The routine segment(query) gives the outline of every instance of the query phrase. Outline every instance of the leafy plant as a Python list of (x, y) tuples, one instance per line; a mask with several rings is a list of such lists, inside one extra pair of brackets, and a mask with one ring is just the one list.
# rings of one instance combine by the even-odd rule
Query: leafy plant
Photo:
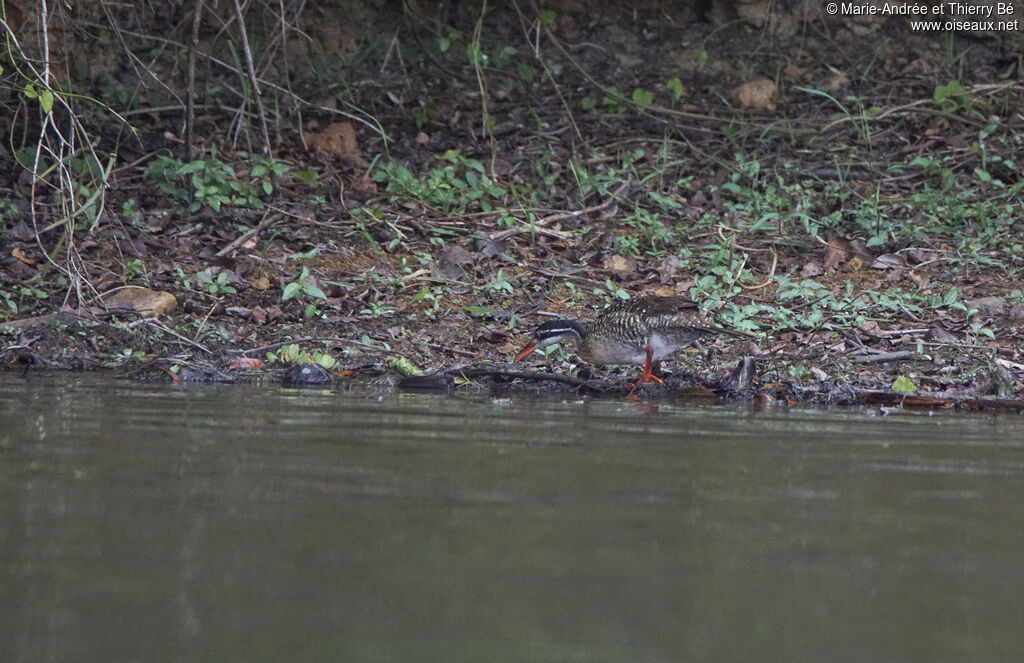
[[(285, 302), (305, 295), (317, 299), (326, 301), (327, 297), (323, 291), (317, 284), (315, 278), (311, 276), (311, 272), (307, 266), (303, 266), (298, 279), (285, 285), (282, 292), (282, 301)], [(308, 303), (304, 310), (304, 315), (307, 319), (318, 315), (319, 311), (315, 303)]]
[(208, 271), (204, 270), (195, 274), (197, 287), (203, 289), (211, 295), (216, 296), (220, 294), (236, 294), (237, 290), (229, 284), (229, 274), (225, 271), (219, 272), (215, 280)]
[(942, 110), (950, 113), (969, 110), (971, 106), (971, 100), (967, 91), (958, 80), (954, 79), (945, 85), (940, 85), (936, 86), (933, 96), (935, 102), (937, 102)]
[(683, 86), (681, 80), (674, 77), (666, 81), (665, 86), (672, 92), (674, 100), (678, 101), (681, 97), (683, 93)]
[(266, 358), (269, 363), (304, 364), (310, 363), (318, 365), (326, 370), (333, 370), (337, 365), (337, 360), (329, 354), (316, 350), (309, 352), (305, 351), (297, 344), (292, 343), (281, 347), (275, 352), (268, 352)]
[(206, 204), (216, 212), (220, 212), (223, 206), (255, 208), (261, 204), (260, 196), (273, 193), (272, 177), (285, 174), (290, 168), (287, 164), (269, 160), (259, 155), (239, 153), (250, 158), (253, 164), (248, 177), (240, 177), (232, 166), (218, 157), (216, 145), (211, 145), (209, 157), (185, 163), (175, 158), (164, 155), (156, 156), (146, 168), (145, 175), (153, 179), (159, 188), (166, 194), (182, 203), (189, 203), (187, 211), (194, 212)]

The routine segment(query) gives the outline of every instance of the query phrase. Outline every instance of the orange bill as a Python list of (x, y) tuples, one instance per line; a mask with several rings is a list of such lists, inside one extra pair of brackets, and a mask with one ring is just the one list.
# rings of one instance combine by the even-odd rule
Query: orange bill
[(531, 342), (517, 355), (514, 361), (521, 361), (530, 355), (536, 347), (536, 343)]

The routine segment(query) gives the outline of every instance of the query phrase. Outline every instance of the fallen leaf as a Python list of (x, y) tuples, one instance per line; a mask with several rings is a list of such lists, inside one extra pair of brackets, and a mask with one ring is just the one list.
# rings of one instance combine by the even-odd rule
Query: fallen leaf
[(370, 193), (377, 193), (378, 188), (375, 182), (373, 182), (372, 178), (366, 175), (362, 175), (355, 178), (352, 183), (352, 189), (357, 192)]
[(20, 248), (16, 247), (11, 251), (11, 255), (15, 258), (19, 260), (23, 263), (30, 266), (34, 266), (38, 264), (39, 260), (26, 257), (22, 252)]
[(35, 239), (35, 233), (23, 220), (19, 220), (10, 228), (11, 236), (16, 240), (26, 242), (31, 241)]
[(837, 73), (827, 79), (823, 87), (826, 92), (834, 93), (846, 88), (849, 84), (849, 77), (844, 73)]
[(619, 274), (633, 273), (636, 269), (636, 262), (634, 259), (625, 257), (617, 254), (613, 254), (604, 257), (602, 261), (602, 269)]
[(262, 291), (269, 289), (270, 285), (270, 281), (268, 277), (264, 276), (260, 276), (249, 280), (250, 285), (257, 290)]
[(233, 362), (228, 368), (228, 370), (245, 369), (258, 369), (263, 367), (265, 363), (264, 361), (258, 358), (250, 357), (240, 357)]
[(870, 320), (864, 320), (859, 327), (860, 330), (866, 333), (873, 334), (878, 334), (882, 330), (876, 321)]
[(872, 268), (877, 269), (902, 269), (907, 267), (906, 259), (901, 254), (892, 253), (881, 255), (875, 258), (874, 262), (872, 264)]
[(822, 264), (814, 260), (811, 260), (804, 264), (801, 270), (801, 277), (806, 278), (810, 278), (821, 275), (825, 272), (824, 271)]
[(319, 132), (306, 134), (305, 139), (309, 149), (322, 151), (339, 157), (351, 165), (360, 168), (367, 168), (370, 164), (364, 160), (359, 151), (355, 130), (350, 122), (340, 121), (332, 123)]
[(852, 247), (849, 241), (839, 237), (835, 237), (828, 241), (823, 261), (824, 268), (828, 269), (846, 260), (847, 256), (852, 253)]

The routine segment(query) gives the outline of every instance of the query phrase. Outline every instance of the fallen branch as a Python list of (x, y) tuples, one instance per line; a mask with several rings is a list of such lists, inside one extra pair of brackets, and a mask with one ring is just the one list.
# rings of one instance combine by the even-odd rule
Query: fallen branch
[(479, 377), (516, 378), (537, 381), (552, 381), (573, 386), (585, 388), (597, 392), (605, 391), (605, 386), (600, 381), (583, 379), (574, 376), (536, 371), (520, 371), (501, 369), (475, 368), (466, 368), (462, 369), (453, 369), (446, 372), (446, 374), (456, 377), (474, 378)]
[(851, 358), (856, 363), (874, 363), (908, 359), (912, 359), (918, 356), (917, 351), (905, 350), (907, 351), (881, 352), (865, 356), (855, 356)]

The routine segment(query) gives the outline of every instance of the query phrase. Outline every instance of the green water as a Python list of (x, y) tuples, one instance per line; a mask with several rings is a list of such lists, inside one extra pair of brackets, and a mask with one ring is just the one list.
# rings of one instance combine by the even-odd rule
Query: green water
[(604, 401), (562, 402), (266, 388), (150, 385), (74, 375), (30, 376), (0, 373), (0, 662), (292, 661), (400, 662), (887, 661), (1017, 661), (1024, 655), (1024, 417), (949, 415), (876, 417), (864, 412), (788, 411)]

